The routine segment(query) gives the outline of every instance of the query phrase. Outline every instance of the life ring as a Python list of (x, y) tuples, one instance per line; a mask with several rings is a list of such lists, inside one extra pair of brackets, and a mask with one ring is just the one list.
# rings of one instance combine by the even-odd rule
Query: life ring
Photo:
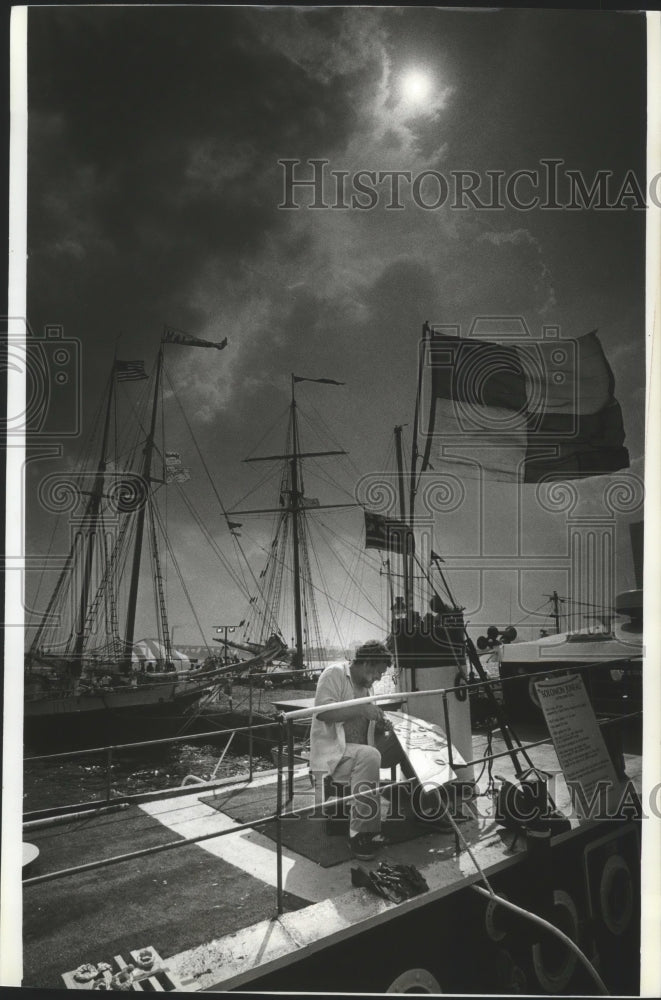
[(530, 700), (535, 707), (541, 710), (541, 706), (538, 693), (534, 684), (541, 679), (538, 675), (530, 678), (528, 686), (528, 692)]
[(455, 693), (456, 697), (459, 702), (465, 702), (468, 694), (467, 682), (460, 670), (455, 677), (454, 682)]
[(602, 870), (599, 888), (600, 911), (603, 922), (612, 935), (618, 936), (622, 935), (630, 925), (633, 912), (634, 892), (631, 872), (624, 858), (617, 853), (608, 858)]
[(442, 990), (438, 982), (433, 975), (424, 969), (416, 968), (407, 970), (398, 976), (390, 985), (385, 992), (389, 994), (396, 993), (409, 993), (442, 994)]
[[(485, 913), (485, 928), (488, 936), (493, 942), (500, 943), (506, 936), (507, 932), (506, 928), (502, 926), (502, 921), (498, 919), (503, 913), (505, 908), (499, 905), (497, 901), (492, 900), (488, 902)], [(508, 898), (505, 893), (501, 892), (499, 894), (504, 900)]]
[[(544, 932), (544, 940), (535, 944), (532, 949), (532, 957), (535, 974), (539, 983), (546, 992), (553, 994), (558, 993), (564, 990), (572, 979), (578, 959), (576, 954), (548, 932)], [(579, 935), (579, 921), (577, 908), (570, 894), (564, 890), (558, 889), (553, 893), (554, 913), (553, 923), (568, 936), (577, 943)]]

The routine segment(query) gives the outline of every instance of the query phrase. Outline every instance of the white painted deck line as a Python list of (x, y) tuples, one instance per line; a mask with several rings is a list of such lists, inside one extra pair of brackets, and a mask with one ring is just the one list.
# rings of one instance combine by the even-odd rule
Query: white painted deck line
[[(277, 884), (276, 857), (276, 844), (254, 829), (203, 841), (196, 846), (239, 868), (248, 874), (275, 888)], [(174, 832), (186, 838), (235, 828), (238, 824), (228, 816), (199, 801), (200, 795), (209, 795), (207, 791), (187, 796), (142, 804), (140, 808)], [(283, 847), (283, 889), (311, 902), (324, 900), (347, 890), (347, 864), (327, 869)], [(311, 789), (309, 801), (312, 805), (313, 794)], [(262, 779), (261, 785), (270, 783)], [(247, 787), (244, 782), (238, 788)]]

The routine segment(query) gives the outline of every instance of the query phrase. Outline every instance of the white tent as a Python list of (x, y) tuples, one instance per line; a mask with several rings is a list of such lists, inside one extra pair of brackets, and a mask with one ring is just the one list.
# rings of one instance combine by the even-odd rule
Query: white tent
[[(144, 638), (133, 644), (132, 660), (133, 666), (140, 669), (143, 664), (145, 669), (149, 666), (163, 668), (167, 658), (164, 646), (155, 638)], [(177, 671), (191, 670), (191, 661), (187, 655), (172, 648), (170, 660)]]

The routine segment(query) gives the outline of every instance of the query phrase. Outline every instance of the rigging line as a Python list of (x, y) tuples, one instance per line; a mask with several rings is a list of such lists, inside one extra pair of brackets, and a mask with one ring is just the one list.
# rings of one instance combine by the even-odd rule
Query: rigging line
[[(171, 388), (173, 395), (185, 422), (194, 445), (215, 496), (227, 522), (228, 518), (226, 509), (211, 476), (210, 471), (200, 449), (185, 412), (166, 366), (165, 371), (166, 377)], [(239, 550), (246, 564), (255, 584), (259, 591), (259, 584), (250, 565), (249, 561), (246, 556), (241, 543), (235, 534), (236, 546)]]
[[(349, 570), (349, 575), (346, 575), (344, 585), (339, 596), (340, 601), (350, 603), (349, 599), (351, 594), (351, 583), (350, 576), (356, 572), (360, 559), (360, 553), (356, 551), (356, 552), (350, 554), (352, 559)], [(341, 623), (343, 616), (343, 611), (338, 618), (338, 622)]]
[[(413, 558), (419, 567), (432, 590), (435, 595), (436, 591), (430, 575), (423, 566), (417, 554), (413, 552)], [(437, 565), (437, 570), (443, 581), (446, 589), (447, 594), (450, 600), (455, 607), (458, 607), (456, 600), (450, 589), (449, 585), (446, 580), (442, 571)]]
[(307, 463), (307, 471), (315, 478), (336, 489), (351, 499), (352, 502), (358, 505), (354, 492), (352, 492), (345, 486), (336, 479), (333, 478), (327, 470), (322, 468), (321, 464), (318, 460), (312, 459), (306, 459)]
[(263, 477), (255, 484), (242, 496), (233, 502), (231, 506), (233, 511), (238, 507), (268, 481), (274, 478), (278, 470), (271, 469), (265, 473)]
[[(39, 597), (43, 580), (46, 570), (46, 565), (50, 556), (59, 524), (59, 520), (56, 516), (53, 523), (53, 527), (45, 559), (43, 561), (36, 592), (32, 602), (36, 608)], [(39, 617), (38, 622), (26, 624), (26, 629), (38, 627), (43, 617), (39, 612), (34, 612)], [(33, 612), (28, 611), (28, 614), (32, 615)]]
[(275, 427), (282, 419), (285, 415), (289, 415), (290, 407), (290, 403), (287, 403), (286, 407), (278, 413), (260, 439), (256, 443), (253, 448), (246, 457), (251, 457), (264, 441), (268, 435), (272, 433)]
[[(380, 609), (368, 596), (365, 592), (361, 590), (354, 576), (350, 576), (351, 581), (352, 581), (372, 609), (378, 614), (380, 614)], [(337, 554), (329, 544), (327, 543), (329, 549), (343, 570), (347, 572), (346, 568), (339, 558)], [(321, 522), (324, 528), (328, 527)]]
[[(165, 408), (164, 404), (165, 388), (161, 379), (160, 388), (161, 435), (162, 447), (161, 457), (162, 461), (162, 479), (165, 484), (167, 480), (165, 451), (166, 447), (165, 420)], [(167, 489), (164, 490), (164, 516), (166, 528), (168, 523), (168, 504), (169, 494)], [(166, 600), (167, 598), (168, 572), (168, 566), (167, 553), (166, 551), (165, 570), (163, 585), (165, 590)]]
[(579, 601), (571, 599), (558, 597), (558, 600), (562, 603), (595, 608), (607, 611), (612, 611), (613, 609), (612, 605), (594, 604), (594, 603)]
[(167, 549), (180, 582), (183, 591), (200, 633), (202, 640), (202, 645), (204, 645), (210, 656), (212, 652), (211, 648), (204, 637), (204, 632), (198, 617), (185, 581), (182, 574), (170, 542), (164, 531), (163, 524), (158, 506), (154, 503), (152, 506), (156, 514), (156, 519), (160, 528)]
[[(343, 445), (335, 439), (329, 427), (313, 403), (309, 402), (307, 404), (314, 412), (320, 423), (323, 430), (328, 436), (329, 441), (342, 451)], [(351, 457), (348, 452), (344, 457), (355, 472), (360, 476), (363, 474)], [(307, 414), (303, 414), (304, 419), (316, 430), (316, 429)]]
[[(369, 619), (356, 611), (347, 605), (339, 605), (353, 612), (358, 617), (369, 624), (375, 627), (380, 627), (379, 624)], [(277, 556), (273, 556), (275, 561), (282, 564), (290, 573), (292, 568), (285, 562)], [(310, 584), (313, 589), (318, 590), (323, 593), (315, 583), (311, 581)], [(256, 543), (257, 547), (261, 548), (265, 553), (269, 551), (259, 543)], [(338, 600), (334, 603), (340, 603)]]
[[(327, 588), (326, 580), (321, 567), (315, 545), (311, 543), (312, 552), (322, 584)], [(327, 596), (327, 604), (331, 620), (339, 638), (339, 624), (329, 598)]]
[(181, 488), (181, 484), (176, 483), (182, 498), (189, 512), (203, 535), (207, 540), (216, 556), (234, 584), (243, 592), (244, 596), (249, 596), (248, 589), (237, 575), (235, 571), (220, 548), (217, 542), (195, 508), (191, 500)]
[(383, 568), (383, 556), (379, 565), (378, 561), (379, 557), (375, 556), (373, 560), (371, 555), (365, 548), (360, 546), (339, 534), (335, 531), (324, 521), (318, 517), (315, 523), (322, 526), (342, 544), (355, 551), (362, 558), (366, 565), (376, 571)]
[[(516, 622), (512, 624), (516, 625), (514, 626), (521, 624), (527, 618), (532, 615), (536, 615), (544, 606), (551, 602), (545, 601), (532, 611), (529, 612)], [(549, 617), (548, 614), (543, 617)]]

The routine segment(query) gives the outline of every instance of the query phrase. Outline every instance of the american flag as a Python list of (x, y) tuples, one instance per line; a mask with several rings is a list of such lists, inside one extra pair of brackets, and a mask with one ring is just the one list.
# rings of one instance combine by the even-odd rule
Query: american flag
[(117, 381), (129, 381), (142, 380), (148, 378), (144, 368), (144, 360), (139, 360), (129, 361), (115, 360), (115, 372)]

